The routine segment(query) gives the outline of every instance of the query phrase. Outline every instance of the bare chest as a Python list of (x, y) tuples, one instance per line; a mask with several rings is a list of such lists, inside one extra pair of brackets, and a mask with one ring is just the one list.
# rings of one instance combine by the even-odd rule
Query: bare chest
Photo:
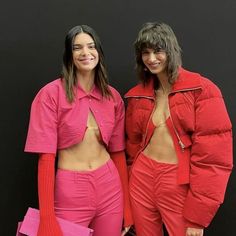
[(152, 120), (155, 125), (158, 126), (163, 123), (165, 123), (170, 114), (169, 109), (168, 98), (168, 94), (158, 93), (157, 92), (156, 97), (155, 108), (152, 116)]

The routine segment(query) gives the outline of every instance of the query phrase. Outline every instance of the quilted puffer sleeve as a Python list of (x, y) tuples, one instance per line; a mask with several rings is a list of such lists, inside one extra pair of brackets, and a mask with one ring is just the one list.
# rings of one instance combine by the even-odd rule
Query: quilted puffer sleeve
[(192, 137), (193, 145), (192, 143), (190, 166), (190, 188), (186, 200), (183, 214), (186, 219), (191, 222), (202, 226), (207, 227), (216, 213), (221, 203), (223, 202), (227, 183), (232, 169), (232, 127), (222, 96), (220, 90), (211, 82), (206, 79), (203, 79), (201, 92), (196, 95), (195, 109), (196, 115), (195, 126), (195, 130)]

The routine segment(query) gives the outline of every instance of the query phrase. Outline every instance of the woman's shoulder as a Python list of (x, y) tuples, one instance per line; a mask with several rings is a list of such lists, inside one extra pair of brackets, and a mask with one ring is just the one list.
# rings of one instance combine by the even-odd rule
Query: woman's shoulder
[(54, 80), (50, 82), (49, 82), (40, 89), (40, 91), (48, 92), (52, 92), (59, 89), (63, 86), (62, 83), (62, 82), (61, 78), (58, 78)]
[(203, 76), (201, 76), (200, 80), (202, 89), (202, 93), (207, 97), (222, 97), (221, 91), (219, 87), (210, 79)]
[(211, 97), (212, 96), (221, 96), (221, 92), (218, 86), (210, 79), (199, 73), (189, 71), (182, 69), (181, 73), (179, 74), (181, 75), (180, 78), (184, 78), (183, 81), (184, 85), (186, 83), (195, 85), (197, 88), (198, 86), (202, 88), (202, 94), (204, 94)]
[(61, 78), (57, 78), (59, 79), (56, 79), (50, 82), (45, 85), (39, 90), (38, 94), (49, 95), (53, 96), (54, 95), (57, 93), (58, 93), (59, 90), (63, 88), (63, 86)]
[(109, 88), (111, 92), (113, 97), (116, 99), (121, 99), (121, 96), (117, 89), (116, 89), (112, 86), (109, 85)]
[(129, 89), (125, 94), (125, 98), (131, 96), (135, 95), (140, 92), (143, 92), (144, 88), (145, 87), (141, 84), (138, 84), (134, 86)]
[(61, 78), (58, 78), (48, 83), (41, 88), (38, 92), (35, 98), (35, 100), (52, 100), (50, 99), (56, 100), (60, 93), (63, 92), (64, 92), (63, 86)]

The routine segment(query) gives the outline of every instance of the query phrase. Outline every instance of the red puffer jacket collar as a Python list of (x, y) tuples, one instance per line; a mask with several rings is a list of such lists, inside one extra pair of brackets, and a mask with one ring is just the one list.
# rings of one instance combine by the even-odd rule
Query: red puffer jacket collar
[[(183, 90), (190, 90), (201, 87), (201, 80), (202, 76), (200, 74), (188, 71), (182, 68), (180, 68), (179, 71), (179, 75), (177, 79), (172, 88), (172, 91), (170, 92), (177, 92)], [(155, 97), (155, 93), (153, 87), (153, 80), (149, 80), (151, 81), (145, 86), (144, 86), (141, 84), (139, 84), (131, 89), (125, 94), (125, 98), (132, 97), (136, 97), (138, 96), (143, 97), (147, 96), (148, 97)]]

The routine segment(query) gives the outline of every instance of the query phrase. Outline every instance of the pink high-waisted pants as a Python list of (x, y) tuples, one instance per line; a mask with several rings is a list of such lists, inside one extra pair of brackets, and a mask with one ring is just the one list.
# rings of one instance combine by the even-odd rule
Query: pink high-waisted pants
[(55, 210), (56, 216), (84, 226), (92, 228), (94, 231), (94, 236), (121, 236), (123, 213), (123, 193), (119, 174), (112, 160), (110, 158), (104, 165), (93, 171), (71, 171), (59, 169), (57, 170), (55, 187)]
[(161, 163), (146, 157), (142, 152), (138, 157), (131, 170), (130, 181), (129, 186), (130, 190), (131, 202), (137, 236), (163, 236), (163, 222), (168, 232), (169, 236), (185, 236), (186, 229), (185, 224), (185, 220), (182, 215), (183, 206), (188, 190), (188, 185), (177, 185), (177, 179), (176, 175), (177, 169), (177, 164)]

